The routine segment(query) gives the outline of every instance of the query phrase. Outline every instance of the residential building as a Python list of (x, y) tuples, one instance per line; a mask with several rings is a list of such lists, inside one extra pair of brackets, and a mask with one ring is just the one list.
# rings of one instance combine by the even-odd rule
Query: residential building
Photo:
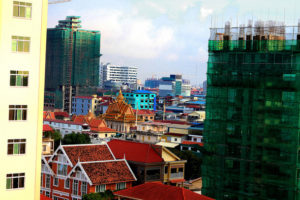
[(193, 112), (188, 114), (188, 119), (187, 117), (188, 122), (195, 122), (200, 123), (204, 121), (205, 119), (205, 111), (195, 111)]
[(182, 79), (182, 75), (176, 75), (172, 74), (168, 77), (162, 77), (159, 84), (159, 95), (160, 97), (173, 96), (179, 96), (181, 95), (186, 96), (190, 96), (190, 92), (191, 88), (188, 80), (184, 80)]
[(101, 55), (100, 52), (100, 32), (96, 31), (80, 29), (81, 27), (81, 21), (79, 16), (67, 16), (65, 20), (59, 20), (59, 24), (54, 28), (48, 28), (47, 35), (46, 69), (46, 75), (45, 90), (47, 95), (45, 95), (45, 102), (47, 102), (47, 107), (51, 106), (62, 109), (68, 113), (72, 113), (72, 101), (74, 96), (83, 96), (95, 94), (99, 83), (99, 60)]
[(183, 79), (182, 81), (181, 92), (181, 96), (187, 97), (191, 96), (191, 85), (189, 80)]
[(52, 127), (55, 130), (59, 131), (61, 134), (63, 136), (67, 134), (73, 133), (80, 133), (89, 132), (90, 130), (87, 123), (76, 122), (72, 121), (56, 120), (45, 119), (44, 121), (44, 125), (48, 125)]
[(127, 162), (124, 158), (120, 159), (116, 159), (114, 155), (111, 151), (108, 145), (95, 145), (85, 144), (83, 145), (63, 145), (59, 146), (52, 156), (47, 158), (43, 157), (42, 160), (41, 190), (41, 194), (54, 199), (69, 199), (67, 200), (82, 199), (83, 195), (91, 193), (102, 192), (109, 190), (113, 191), (123, 189), (130, 188), (136, 179)]
[(42, 154), (44, 155), (48, 155), (53, 154), (54, 150), (54, 139), (51, 138), (52, 134), (54, 131), (51, 126), (50, 126), (46, 124), (44, 125), (43, 126), (43, 131), (42, 148)]
[(198, 193), (199, 191), (201, 194), (202, 184), (202, 177), (198, 177), (200, 178), (193, 179), (188, 181), (184, 183), (184, 188), (185, 188)]
[(110, 81), (115, 83), (126, 84), (132, 89), (136, 89), (137, 85), (137, 72), (138, 68), (133, 66), (123, 66), (113, 65), (109, 63), (105, 64), (101, 64), (101, 75), (102, 85), (105, 85), (105, 82)]
[(135, 186), (131, 188), (119, 191), (118, 191), (114, 193), (118, 200), (124, 199), (127, 200), (134, 200), (138, 199), (149, 200), (165, 200), (170, 199), (183, 200), (215, 200), (213, 199), (196, 193), (187, 189), (180, 187), (171, 186), (156, 182), (151, 182), (153, 183), (146, 183), (141, 185)]
[(134, 110), (133, 109), (134, 113), (138, 119), (138, 120), (143, 122), (150, 121), (154, 121), (155, 117), (155, 112), (151, 110)]
[(188, 140), (195, 142), (202, 142), (203, 138), (203, 135), (204, 123), (198, 123), (200, 124), (195, 124), (190, 126), (188, 129)]
[(132, 169), (138, 180), (135, 184), (141, 184), (147, 182), (158, 181), (163, 182), (167, 184), (172, 184), (176, 185), (180, 184), (184, 182), (184, 170), (186, 161), (179, 158), (171, 152), (165, 148), (160, 146), (149, 144), (135, 142), (122, 140), (111, 140), (108, 144), (116, 158), (120, 158), (125, 156)]
[(146, 110), (156, 110), (156, 94), (146, 90), (135, 90), (129, 93), (125, 92), (123, 94), (126, 102), (131, 105), (133, 109)]
[(286, 26), (282, 23), (271, 21), (266, 22), (258, 21), (253, 25), (251, 21), (248, 26), (232, 27), (227, 22), (224, 29), (212, 28), (209, 43), (209, 53), (207, 77), (206, 115), (204, 133), (204, 147), (208, 156), (204, 157), (202, 172), (203, 186), (202, 190), (203, 194), (220, 200), (229, 199), (258, 199), (262, 200), (279, 199), (300, 199), (300, 189), (299, 185), (300, 171), (299, 159), (300, 117), (299, 103), (300, 83), (300, 26)]
[(120, 90), (118, 95), (116, 99), (109, 105), (107, 110), (106, 113), (101, 116), (106, 122), (109, 128), (117, 130), (119, 132), (125, 133), (129, 133), (131, 127), (135, 127), (136, 125), (136, 116), (135, 116), (132, 108), (131, 105), (126, 103), (121, 90)]
[(199, 142), (188, 141), (184, 140), (179, 146), (179, 148), (181, 151), (185, 151), (185, 150), (193, 152), (196, 156), (200, 157), (202, 156), (201, 151), (202, 150), (203, 152), (203, 143)]
[(101, 119), (92, 119), (89, 123), (91, 133), (98, 138), (111, 138), (116, 136), (117, 131), (114, 129), (108, 128), (107, 124), (106, 124), (105, 120)]
[(72, 104), (72, 114), (79, 115), (86, 115), (90, 112), (91, 112), (96, 115), (99, 114), (100, 114), (100, 104), (103, 102), (101, 97), (96, 96), (98, 95), (93, 95), (91, 96), (77, 96), (73, 97)]
[(42, 150), (43, 105), (45, 69), (46, 34), (47, 22), (47, 14), (48, 0), (22, 0), (18, 1), (8, 0), (0, 0), (0, 7), (0, 78), (1, 90), (0, 119), (2, 131), (0, 141), (2, 145), (0, 155), (2, 162), (0, 169), (0, 195), (1, 199), (21, 199), (40, 200), (39, 190), (41, 169), (40, 162)]

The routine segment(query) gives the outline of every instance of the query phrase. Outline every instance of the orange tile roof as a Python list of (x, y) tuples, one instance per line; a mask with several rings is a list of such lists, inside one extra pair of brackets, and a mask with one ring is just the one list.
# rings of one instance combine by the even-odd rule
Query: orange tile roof
[(93, 185), (108, 184), (124, 182), (129, 182), (134, 181), (136, 180), (133, 174), (132, 173), (124, 160), (116, 160), (114, 161), (95, 162), (81, 163), (81, 164), (84, 169), (86, 173), (89, 177), (93, 184)]
[(97, 128), (90, 128), (90, 130), (94, 132), (97, 132), (102, 133), (100, 132), (106, 133), (104, 132), (110, 133), (110, 132), (114, 133), (118, 132), (114, 129), (113, 129), (106, 127), (101, 127)]
[(55, 120), (56, 119), (55, 116), (54, 112), (48, 111), (43, 111), (43, 119), (50, 119)]
[(107, 145), (61, 145), (68, 156), (73, 165), (77, 165), (75, 164), (79, 161), (77, 160), (80, 159), (80, 162), (98, 161), (109, 160), (114, 160), (114, 158)]
[(213, 199), (203, 195), (201, 195), (191, 191), (184, 188), (169, 185), (165, 185), (161, 183), (155, 182), (150, 182), (127, 189), (115, 192), (114, 195), (126, 198), (131, 198), (147, 200), (201, 200), (215, 200)]

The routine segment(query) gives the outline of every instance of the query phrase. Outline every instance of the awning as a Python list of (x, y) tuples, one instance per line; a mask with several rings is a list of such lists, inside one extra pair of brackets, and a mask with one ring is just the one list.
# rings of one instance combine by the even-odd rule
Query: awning
[(174, 179), (169, 181), (172, 183), (180, 183), (185, 182), (185, 179)]

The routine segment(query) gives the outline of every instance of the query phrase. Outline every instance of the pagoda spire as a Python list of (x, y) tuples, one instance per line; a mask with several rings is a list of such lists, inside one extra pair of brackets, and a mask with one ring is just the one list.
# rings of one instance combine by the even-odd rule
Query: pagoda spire
[(123, 101), (124, 100), (124, 96), (123, 96), (121, 88), (120, 87), (119, 93), (117, 97), (117, 101)]

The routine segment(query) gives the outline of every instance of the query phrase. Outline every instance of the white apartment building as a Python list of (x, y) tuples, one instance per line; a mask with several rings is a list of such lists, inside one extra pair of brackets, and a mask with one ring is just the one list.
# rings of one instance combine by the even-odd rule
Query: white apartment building
[(0, 0), (0, 76), (1, 94), (0, 115), (1, 133), (0, 142), (1, 146), (0, 153), (0, 158), (2, 161), (0, 168), (0, 199), (7, 200), (15, 200), (19, 199), (34, 200), (40, 200), (40, 194), (41, 165), (42, 143), (43, 109), (45, 65), (46, 37), (48, 0)]
[(99, 85), (103, 86), (104, 82), (107, 81), (117, 82), (117, 83), (133, 85), (137, 86), (137, 72), (138, 68), (137, 67), (129, 66), (121, 66), (113, 65), (109, 63), (105, 64), (101, 64), (100, 76), (101, 84)]

